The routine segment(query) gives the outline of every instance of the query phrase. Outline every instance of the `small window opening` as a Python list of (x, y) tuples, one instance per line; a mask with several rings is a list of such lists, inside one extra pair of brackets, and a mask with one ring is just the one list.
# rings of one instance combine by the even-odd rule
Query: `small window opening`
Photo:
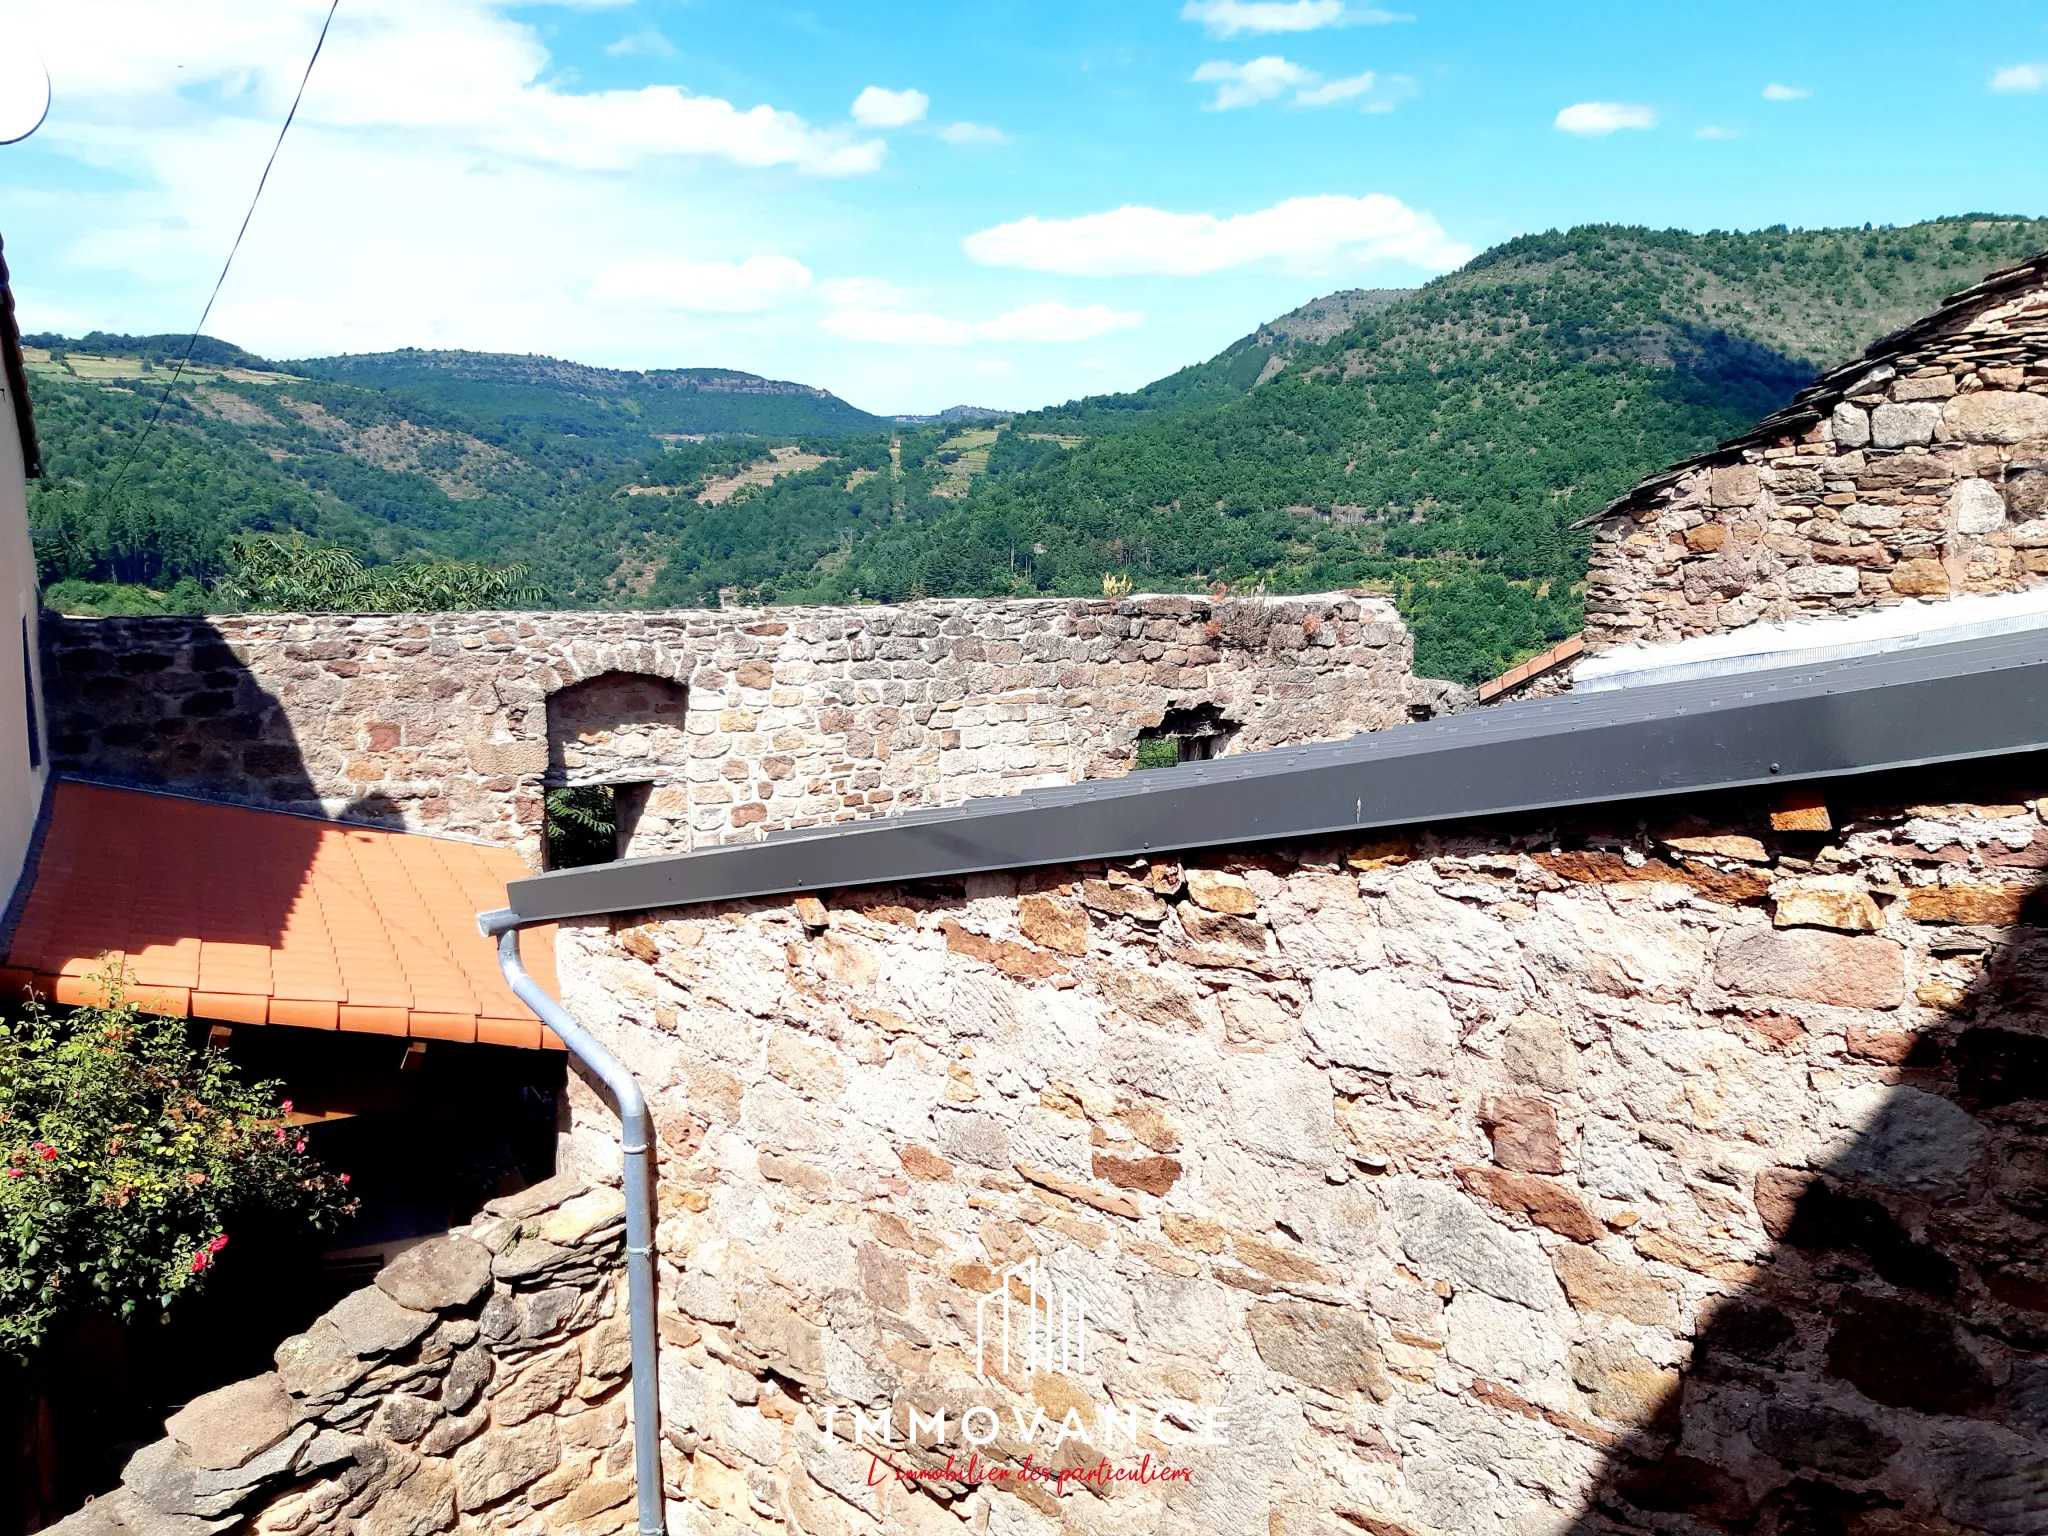
[(649, 782), (554, 787), (547, 790), (545, 798), (545, 833), (547, 868), (564, 869), (614, 862), (626, 857), (653, 786)]
[(565, 869), (613, 862), (618, 858), (617, 807), (613, 785), (582, 785), (551, 788), (545, 794), (545, 845), (548, 868)]
[(1217, 705), (1206, 704), (1167, 710), (1159, 725), (1141, 729), (1137, 746), (1136, 768), (1142, 769), (1174, 766), (1181, 763), (1209, 760), (1222, 755), (1239, 726), (1223, 717)]
[(29, 763), (32, 770), (42, 766), (42, 756), (33, 664), (27, 620), (23, 616), (21, 624), (22, 657), (24, 672), (24, 691)]

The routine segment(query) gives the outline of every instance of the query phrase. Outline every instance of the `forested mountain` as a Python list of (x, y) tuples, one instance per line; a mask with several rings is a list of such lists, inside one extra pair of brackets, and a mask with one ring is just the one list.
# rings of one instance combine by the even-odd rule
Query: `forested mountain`
[[(1095, 397), (1013, 419), (885, 430), (827, 395), (745, 396), (704, 371), (622, 376), (549, 361), (416, 352), (278, 365), (288, 379), (223, 352), (218, 371), (182, 390), (123, 496), (92, 500), (150, 403), (76, 363), (61, 377), (39, 363), (35, 383), (53, 474), (36, 496), (37, 519), (69, 530), (51, 574), (155, 582), (208, 577), (223, 529), (293, 526), (380, 559), (414, 547), (465, 557), (527, 560), (557, 603), (711, 603), (724, 586), (767, 600), (865, 601), (945, 594), (1098, 593), (1107, 574), (1152, 591), (1223, 584), (1279, 591), (1371, 584), (1395, 591), (1417, 632), (1421, 670), (1476, 681), (1577, 628), (1585, 547), (1570, 525), (1649, 471), (1740, 431), (1813, 376), (1993, 269), (2048, 245), (2048, 221), (1973, 216), (1892, 229), (1695, 234), (1603, 226), (1517, 239), (1420, 290), (1337, 293), (1269, 323), (1215, 357), (1127, 395)], [(686, 414), (756, 402), (818, 411), (815, 420)], [(746, 463), (749, 483), (695, 494)]]

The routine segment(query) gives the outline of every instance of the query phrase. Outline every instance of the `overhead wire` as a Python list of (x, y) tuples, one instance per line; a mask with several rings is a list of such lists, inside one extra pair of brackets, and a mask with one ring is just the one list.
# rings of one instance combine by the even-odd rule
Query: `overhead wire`
[(338, 8), (340, 0), (332, 0), (289, 110), (270, 152), (240, 226), (201, 315), (170, 378), (137, 439), (111, 481), (90, 499), (85, 510), (88, 516), (104, 497), (116, 493), (154, 430), (194, 351), (243, 241), (300, 104)]

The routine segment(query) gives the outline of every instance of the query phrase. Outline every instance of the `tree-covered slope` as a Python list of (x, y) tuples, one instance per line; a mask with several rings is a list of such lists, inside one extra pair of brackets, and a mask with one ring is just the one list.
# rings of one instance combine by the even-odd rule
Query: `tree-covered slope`
[[(710, 369), (621, 374), (545, 358), (416, 351), (271, 365), (220, 342), (176, 395), (118, 495), (106, 491), (150, 407), (165, 338), (96, 337), (31, 364), (51, 472), (32, 501), (51, 577), (187, 586), (196, 600), (235, 532), (298, 529), (376, 562), (414, 551), (528, 565), (556, 604), (711, 604), (725, 587), (762, 600), (861, 601), (947, 595), (1098, 594), (1107, 575), (1153, 590), (1229, 586), (1285, 591), (1368, 584), (1395, 591), (1417, 634), (1420, 670), (1473, 682), (1577, 629), (1585, 546), (1571, 525), (1650, 471), (1743, 430), (1815, 375), (1994, 269), (2048, 246), (2048, 221), (1970, 216), (1894, 229), (1693, 233), (1601, 226), (1515, 239), (1417, 291), (1344, 290), (1266, 324), (1215, 357), (1126, 395), (1096, 397), (1011, 419), (993, 439), (979, 420), (894, 428), (819, 391)], [(695, 493), (748, 465), (750, 483)]]
[[(1338, 335), (1259, 359), (1256, 384), (1178, 388), (1179, 403), (1160, 399), (1171, 379), (1129, 396), (1099, 397), (1015, 419), (991, 455), (989, 479), (973, 498), (857, 547), (834, 578), (880, 596), (921, 589), (1088, 591), (1105, 571), (1130, 574), (1140, 588), (1260, 580), (1280, 590), (1378, 580), (1396, 586), (1418, 630), (1420, 665), (1436, 674), (1474, 681), (1576, 629), (1584, 547), (1570, 525), (1648, 472), (1740, 431), (1816, 374), (1995, 268), (2048, 245), (2048, 221), (1966, 217), (1895, 229), (1705, 234), (1599, 226), (1514, 240), (1420, 290), (1360, 314)], [(1246, 343), (1201, 368), (1250, 370)]]

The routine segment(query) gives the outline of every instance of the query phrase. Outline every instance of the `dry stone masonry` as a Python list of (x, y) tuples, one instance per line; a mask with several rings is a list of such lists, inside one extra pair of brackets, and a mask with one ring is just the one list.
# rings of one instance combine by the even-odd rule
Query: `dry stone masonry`
[[(2020, 778), (1837, 784), (1823, 808), (1726, 803), (1712, 822), (1671, 811), (1165, 862), (1082, 866), (570, 926), (560, 941), (569, 999), (648, 1084), (661, 1134), (662, 1397), (673, 1531), (1097, 1533), (1544, 1536), (1588, 1531), (2034, 1534), (2048, 1527), (2048, 1266), (2044, 1261), (2048, 942), (2037, 922), (2048, 853), (2039, 765)], [(1026, 1306), (1023, 1266), (1086, 1316), (1086, 1362), (995, 1364), (989, 1306)], [(576, 1084), (569, 1164), (600, 1176), (618, 1161), (610, 1115)], [(969, 1457), (1070, 1472), (1066, 1486), (968, 1477)], [(1085, 1472), (1149, 1459), (1186, 1480), (1087, 1482)], [(911, 1413), (948, 1420), (944, 1446), (905, 1445)]]
[(1829, 375), (1744, 440), (1652, 478), (1615, 504), (1597, 525), (1586, 609), (1586, 643), (1593, 652), (1627, 644), (1667, 642), (1774, 621), (1866, 610), (1884, 604), (2018, 590), (2048, 580), (2048, 258), (2043, 256), (1955, 297), (1939, 313), (1873, 348), (1867, 358)]
[(630, 1356), (619, 1270), (624, 1204), (616, 1190), (559, 1178), (490, 1203), (472, 1225), (414, 1247), (276, 1352), (276, 1371), (198, 1397), (166, 1422), (167, 1437), (134, 1453), (120, 1487), (54, 1527), (65, 1536), (194, 1536), (247, 1530), (265, 1536), (428, 1536), (448, 1530), (574, 1530), (584, 1536), (607, 1536), (633, 1522), (632, 1441), (626, 1393)]
[(1113, 601), (925, 602), (896, 607), (645, 612), (52, 620), (44, 625), (53, 762), (74, 774), (511, 844), (537, 861), (544, 784), (638, 785), (633, 854), (671, 852), (760, 833), (1128, 771), (1141, 731), (1205, 706), (1229, 723), (1231, 751), (1341, 738), (1453, 705), (1459, 690), (1411, 677), (1412, 641), (1388, 600), (1342, 594), (1290, 599), (1129, 598)]

